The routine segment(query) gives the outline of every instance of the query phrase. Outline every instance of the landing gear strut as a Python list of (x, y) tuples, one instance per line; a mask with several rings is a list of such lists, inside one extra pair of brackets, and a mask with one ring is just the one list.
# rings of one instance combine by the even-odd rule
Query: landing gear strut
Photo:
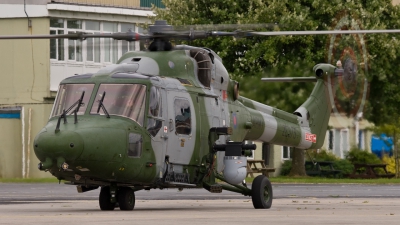
[(113, 200), (110, 189), (111, 190), (109, 186), (104, 186), (106, 187), (102, 187), (99, 196), (99, 201), (100, 209), (103, 210), (114, 210), (115, 206), (119, 206), (120, 210), (133, 210), (133, 209), (135, 205), (135, 195), (134, 190), (128, 187), (122, 187), (118, 188), (115, 192), (116, 196)]

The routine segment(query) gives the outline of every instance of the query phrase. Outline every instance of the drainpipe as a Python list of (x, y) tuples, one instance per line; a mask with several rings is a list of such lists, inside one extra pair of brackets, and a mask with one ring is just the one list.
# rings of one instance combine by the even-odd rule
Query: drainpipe
[(28, 20), (28, 31), (30, 27), (31, 29), (32, 25), (31, 20), (28, 15), (26, 11), (26, 0), (24, 0), (24, 10)]
[(22, 130), (22, 178), (25, 178), (26, 174), (25, 172), (26, 170), (26, 166), (25, 168), (26, 163), (25, 148), (25, 129), (24, 112), (24, 107), (22, 107), (21, 110), (21, 114)]
[(32, 108), (29, 108), (28, 119), (28, 132), (27, 155), (27, 169), (26, 178), (29, 178), (30, 174), (30, 155), (31, 149), (30, 151), (31, 141), (31, 135), (32, 119)]

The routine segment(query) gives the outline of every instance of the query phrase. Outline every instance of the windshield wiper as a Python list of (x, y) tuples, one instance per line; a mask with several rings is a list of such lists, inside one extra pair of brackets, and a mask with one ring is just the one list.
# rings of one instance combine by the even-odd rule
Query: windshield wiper
[(66, 110), (64, 109), (62, 114), (60, 116), (58, 120), (57, 125), (55, 130), (56, 132), (60, 130), (59, 128), (60, 126), (60, 122), (63, 117), (64, 119), (64, 124), (67, 123), (67, 119), (66, 117), (67, 113), (73, 109), (75, 107), (77, 108), (73, 111), (74, 115), (74, 122), (76, 125), (77, 121), (77, 111), (78, 113), (80, 106), (84, 103), (82, 103), (85, 92), (86, 91), (83, 91), (81, 96), (80, 99), (73, 104)]
[(101, 108), (102, 108), (104, 112), (107, 116), (107, 118), (110, 118), (109, 114), (105, 107), (103, 103), (104, 98), (105, 98), (106, 93), (104, 90), (102, 97), (99, 101), (98, 110), (97, 108), (97, 113), (99, 113), (100, 109)]

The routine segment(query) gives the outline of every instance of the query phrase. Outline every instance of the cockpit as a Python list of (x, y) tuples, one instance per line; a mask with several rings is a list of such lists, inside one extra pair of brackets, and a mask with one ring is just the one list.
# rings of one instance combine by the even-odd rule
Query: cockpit
[[(113, 115), (125, 117), (132, 119), (143, 127), (146, 101), (146, 85), (140, 84), (112, 84), (102, 83), (96, 92), (96, 96), (92, 105), (88, 104), (95, 87), (95, 84), (64, 84), (60, 85), (57, 97), (51, 115), (51, 117), (63, 115), (64, 111), (69, 109), (76, 102), (82, 97), (82, 102), (78, 108), (77, 115), (84, 115), (88, 107), (90, 107), (90, 115)], [(74, 108), (67, 113), (69, 115), (74, 113)]]

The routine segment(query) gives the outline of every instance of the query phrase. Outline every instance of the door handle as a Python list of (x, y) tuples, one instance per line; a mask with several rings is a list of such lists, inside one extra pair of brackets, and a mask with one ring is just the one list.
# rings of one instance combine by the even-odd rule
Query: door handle
[(169, 130), (172, 131), (174, 130), (174, 126), (173, 121), (171, 118), (169, 121)]

